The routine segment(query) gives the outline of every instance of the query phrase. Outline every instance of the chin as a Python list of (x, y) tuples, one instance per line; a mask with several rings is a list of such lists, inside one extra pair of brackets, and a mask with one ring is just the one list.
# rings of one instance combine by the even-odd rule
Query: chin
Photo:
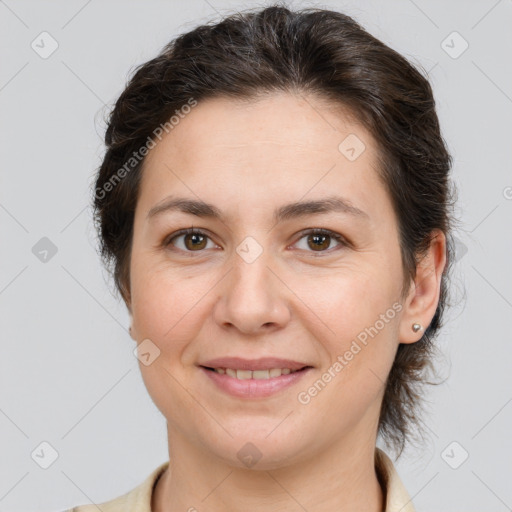
[[(275, 470), (297, 462), (302, 458), (307, 457), (308, 445), (299, 446), (297, 435), (292, 435), (285, 432), (279, 433), (277, 429), (269, 435), (272, 429), (254, 429), (254, 434), (250, 429), (240, 435), (233, 435), (233, 438), (226, 436), (219, 442), (208, 440), (211, 444), (211, 452), (213, 456), (222, 459), (227, 465), (243, 469), (258, 470)], [(273, 427), (279, 424), (279, 420)]]

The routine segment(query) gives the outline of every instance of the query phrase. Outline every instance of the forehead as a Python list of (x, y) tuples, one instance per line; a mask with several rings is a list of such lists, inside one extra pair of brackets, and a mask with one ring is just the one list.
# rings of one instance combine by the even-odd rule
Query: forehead
[[(221, 97), (212, 98), (201, 101), (187, 115), (183, 115), (176, 126), (164, 137), (165, 143), (157, 145), (172, 148), (175, 155), (193, 160), (202, 156), (203, 152), (221, 148), (232, 149), (231, 154), (239, 155), (253, 148), (266, 145), (282, 146), (282, 150), (291, 149), (291, 156), (303, 153), (326, 152), (332, 157), (337, 158), (340, 154), (339, 145), (349, 133), (357, 134), (371, 152), (374, 148), (375, 144), (371, 136), (348, 108), (317, 96), (279, 92), (248, 99), (236, 99)], [(161, 153), (162, 149), (155, 148), (150, 154), (149, 159)], [(195, 152), (190, 152), (191, 145), (195, 148)]]
[(200, 102), (181, 118), (179, 122), (149, 153), (145, 160), (142, 184), (142, 196), (147, 210), (170, 193), (193, 195), (212, 203), (219, 199), (238, 202), (242, 200), (261, 209), (265, 201), (282, 202), (283, 196), (290, 200), (298, 200), (309, 194), (308, 199), (329, 195), (336, 191), (368, 210), (385, 191), (376, 176), (377, 146), (370, 134), (348, 110), (318, 97), (285, 93), (274, 93), (248, 102), (220, 97)]

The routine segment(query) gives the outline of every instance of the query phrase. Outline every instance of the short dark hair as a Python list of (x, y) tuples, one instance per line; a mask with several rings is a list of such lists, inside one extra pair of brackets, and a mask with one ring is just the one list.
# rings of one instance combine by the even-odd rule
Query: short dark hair
[(447, 282), (454, 248), (451, 232), (453, 220), (451, 214), (455, 193), (448, 178), (452, 160), (441, 134), (432, 90), (428, 80), (401, 55), (368, 33), (352, 18), (339, 12), (314, 8), (292, 11), (280, 4), (261, 9), (237, 12), (215, 23), (204, 24), (175, 38), (155, 58), (137, 67), (109, 115), (105, 137), (106, 153), (97, 174), (94, 198), (94, 218), (100, 239), (102, 260), (113, 276), (116, 288), (128, 305), (130, 300), (130, 262), (134, 215), (144, 159), (131, 157), (155, 135), (155, 128), (166, 124), (174, 113), (193, 99), (198, 102), (204, 99), (218, 97), (247, 100), (278, 91), (314, 94), (348, 110), (366, 127), (378, 143), (379, 175), (390, 196), (398, 221), (403, 272), (402, 298), (406, 297), (418, 263), (429, 247), (433, 230), (440, 229), (447, 237), (447, 263), (443, 272), (439, 302), (432, 321), (418, 342), (399, 345), (387, 382), (380, 414), (378, 432), (387, 444), (402, 451), (406, 442), (420, 425), (420, 389), (425, 382), (425, 370), (432, 369), (433, 341), (439, 330), (448, 296)]

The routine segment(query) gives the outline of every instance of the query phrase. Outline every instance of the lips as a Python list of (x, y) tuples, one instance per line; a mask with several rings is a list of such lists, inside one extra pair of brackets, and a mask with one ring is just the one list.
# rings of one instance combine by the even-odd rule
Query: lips
[(207, 368), (212, 369), (219, 368), (241, 370), (249, 370), (253, 371), (262, 370), (269, 370), (278, 368), (283, 369), (289, 369), (293, 371), (300, 370), (304, 368), (311, 368), (312, 366), (302, 362), (286, 359), (271, 357), (260, 358), (251, 360), (237, 357), (223, 357), (202, 362), (198, 365)]
[[(306, 366), (299, 362), (282, 359), (271, 358), (256, 360), (246, 360), (239, 358), (223, 358), (208, 361), (198, 367), (201, 373), (214, 384), (214, 388), (238, 399), (264, 399), (276, 395), (297, 384), (309, 374), (314, 371), (312, 366)], [(239, 365), (253, 367), (257, 366), (262, 367), (289, 365), (298, 369), (294, 371), (288, 369), (283, 373), (279, 370), (272, 370), (260, 369), (255, 371), (239, 369), (218, 370), (223, 367), (216, 366), (226, 364), (235, 366)], [(205, 365), (215, 365), (216, 371)]]

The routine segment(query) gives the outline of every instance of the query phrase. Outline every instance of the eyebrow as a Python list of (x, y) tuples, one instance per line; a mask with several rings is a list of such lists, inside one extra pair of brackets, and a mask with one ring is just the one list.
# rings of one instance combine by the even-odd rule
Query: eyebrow
[[(344, 198), (336, 196), (332, 196), (319, 200), (294, 202), (277, 208), (274, 212), (273, 218), (275, 223), (315, 214), (321, 214), (333, 212), (343, 213), (358, 218), (369, 220), (369, 216), (367, 213), (353, 205), (350, 201)], [(199, 200), (177, 197), (168, 197), (150, 209), (147, 215), (147, 219), (150, 220), (164, 213), (172, 211), (177, 211), (203, 218), (209, 218), (218, 219), (224, 222), (224, 216), (218, 208), (211, 204)]]
[[(354, 217), (366, 220), (370, 219), (369, 215), (352, 204), (349, 200), (342, 197), (334, 196), (324, 198), (314, 201), (300, 201), (295, 203), (291, 203), (280, 207), (275, 210), (273, 218), (276, 223), (309, 215), (316, 215), (324, 213), (336, 212), (350, 215)], [(218, 219), (224, 222), (224, 216), (221, 211), (214, 205), (198, 200), (181, 197), (174, 197), (170, 196), (161, 201), (148, 211), (147, 219), (150, 220), (167, 212), (173, 211), (177, 211), (198, 217)]]

